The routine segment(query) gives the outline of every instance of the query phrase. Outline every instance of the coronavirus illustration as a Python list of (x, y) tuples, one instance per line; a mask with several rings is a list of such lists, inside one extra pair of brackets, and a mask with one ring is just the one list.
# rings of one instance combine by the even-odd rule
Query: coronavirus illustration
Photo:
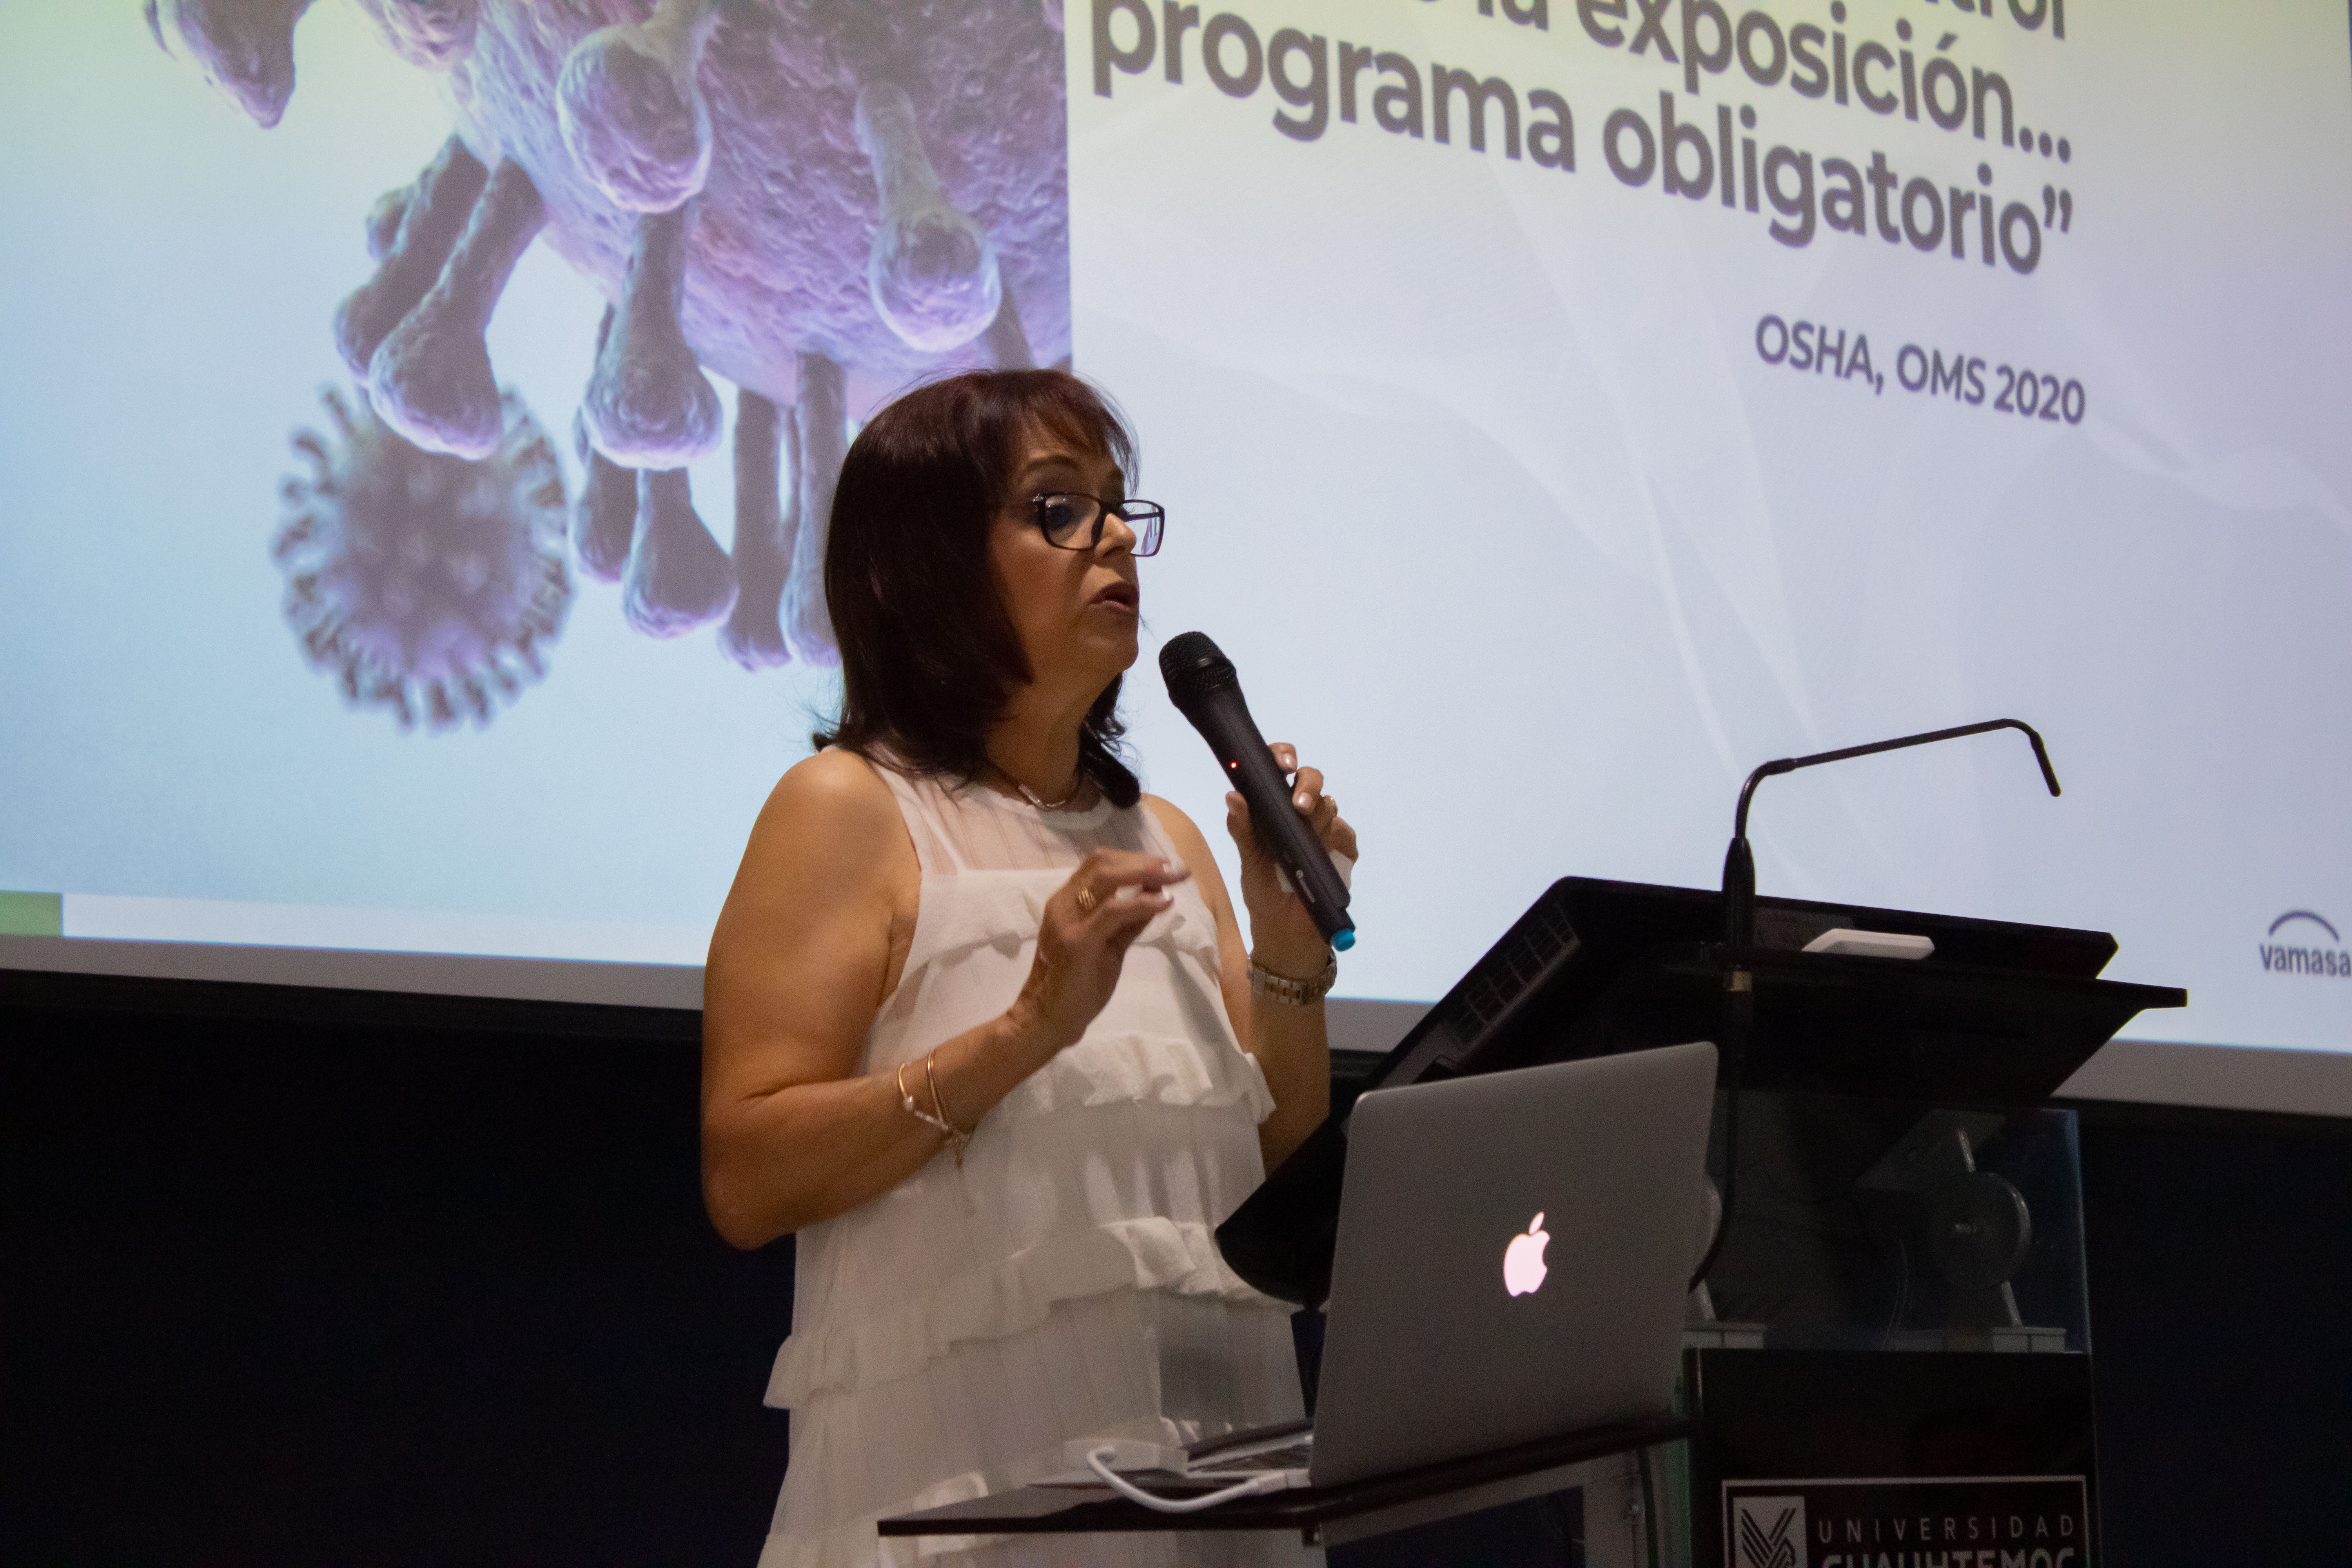
[(403, 727), (448, 728), (465, 718), (487, 724), (499, 703), (543, 673), (543, 649), (560, 632), (572, 593), (564, 546), (566, 494), (556, 454), (530, 415), (510, 394), (501, 398), (499, 442), (487, 457), (472, 459), (423, 450), (387, 426), (362, 399), (353, 403), (331, 388), (321, 394), (332, 433), (299, 428), (291, 443), (310, 469), (283, 481), (284, 517), (272, 549), (287, 582), (285, 612), (310, 664), (338, 678), (346, 702), (389, 707)]
[[(411, 185), (383, 196), (366, 220), (376, 271), (343, 301), (331, 325), (337, 347), (380, 418), (421, 449), (481, 458), (506, 441), (505, 409), (485, 343), (485, 327), (522, 252), (541, 237), (609, 301), (573, 431), (583, 469), (572, 531), (583, 571), (624, 584), (625, 614), (641, 632), (666, 637), (723, 619), (720, 645), (745, 668), (837, 659), (821, 592), (824, 529), (852, 417), (898, 385), (954, 367), (1066, 362), (1069, 351), (1066, 106), (1060, 0), (353, 0), (404, 62), (444, 76), (456, 129)], [(151, 29), (262, 125), (275, 125), (295, 92), (293, 32), (311, 0), (146, 0)], [(694, 509), (684, 467), (725, 439), (725, 410), (706, 370), (733, 384), (736, 509), (731, 549), (723, 549)]]

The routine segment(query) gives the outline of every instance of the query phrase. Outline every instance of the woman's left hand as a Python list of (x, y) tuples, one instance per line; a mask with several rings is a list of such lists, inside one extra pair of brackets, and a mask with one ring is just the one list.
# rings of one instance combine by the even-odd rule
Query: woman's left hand
[[(1328, 945), (1303, 902), (1282, 884), (1277, 860), (1260, 842), (1252, 826), (1247, 804), (1239, 792), (1227, 793), (1228, 827), (1240, 853), (1242, 896), (1250, 914), (1253, 957), (1261, 967), (1286, 978), (1311, 980), (1322, 972), (1329, 958)], [(1317, 768), (1300, 766), (1294, 746), (1277, 742), (1269, 748), (1284, 773), (1296, 773), (1290, 804), (1307, 821), (1325, 848), (1353, 860), (1359, 856), (1356, 830), (1339, 815), (1335, 798), (1324, 793), (1324, 777)]]

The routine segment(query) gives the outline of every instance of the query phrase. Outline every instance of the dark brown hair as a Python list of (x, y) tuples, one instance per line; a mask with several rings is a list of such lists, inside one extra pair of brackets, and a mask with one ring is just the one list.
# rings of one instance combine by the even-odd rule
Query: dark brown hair
[[(989, 547), (993, 517), (1007, 499), (1024, 433), (1040, 426), (1132, 468), (1133, 438), (1108, 399), (1083, 380), (1060, 370), (968, 372), (919, 387), (877, 412), (851, 444), (836, 483), (824, 563), (826, 605), (842, 656), (843, 696), (838, 721), (813, 739), (919, 773), (976, 779), (986, 768), (985, 740), (1013, 689), (1034, 677), (996, 582)], [(1119, 754), (1117, 677), (1089, 708), (1080, 735), (1079, 768), (1115, 805), (1130, 806), (1139, 796), (1139, 784)]]

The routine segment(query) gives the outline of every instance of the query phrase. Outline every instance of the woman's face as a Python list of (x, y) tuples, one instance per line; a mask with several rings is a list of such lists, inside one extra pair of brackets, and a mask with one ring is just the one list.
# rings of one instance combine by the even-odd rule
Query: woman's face
[(1139, 599), (1132, 529), (1115, 514), (1103, 517), (1099, 541), (1087, 549), (1085, 530), (1074, 537), (1075, 550), (1051, 544), (1036, 522), (1033, 498), (1055, 492), (1093, 496), (1113, 506), (1127, 499), (1126, 478), (1108, 454), (1034, 426), (1022, 440), (1013, 487), (994, 519), (990, 550), (1003, 597), (1037, 685), (1070, 688), (1074, 696), (1097, 691), (1133, 664), (1139, 654)]

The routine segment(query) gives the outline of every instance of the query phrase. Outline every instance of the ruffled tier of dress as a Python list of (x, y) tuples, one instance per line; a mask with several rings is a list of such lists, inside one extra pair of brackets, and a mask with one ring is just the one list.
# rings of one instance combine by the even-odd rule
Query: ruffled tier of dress
[[(861, 1387), (911, 1373), (960, 1341), (1007, 1337), (1036, 1325), (1055, 1303), (1117, 1290), (1147, 1289), (1242, 1302), (1264, 1300), (1225, 1266), (1214, 1245), (1213, 1228), (1247, 1194), (1232, 1173), (1238, 1159), (1255, 1152), (1255, 1130), (1232, 1100), (1183, 1103), (1123, 1100), (982, 1126), (961, 1169), (944, 1157), (860, 1211), (801, 1233), (794, 1329), (779, 1352), (767, 1398), (772, 1405), (796, 1405), (816, 1389)], [(982, 1224), (973, 1193), (997, 1194)]]
[(1261, 1304), (1266, 1300), (1233, 1272), (1218, 1254), (1210, 1226), (1156, 1217), (1108, 1221), (1061, 1234), (1013, 1258), (963, 1272), (920, 1296), (790, 1336), (779, 1352), (765, 1395), (771, 1406), (801, 1406), (820, 1391), (855, 1391), (910, 1375), (965, 1342), (1005, 1338), (1042, 1325), (1056, 1304), (1121, 1290), (1150, 1290)]
[[(1237, 1427), (1295, 1418), (1299, 1413), (1287, 1311), (1276, 1303), (1248, 1304), (1155, 1292), (1118, 1291), (1056, 1304), (1035, 1329), (1006, 1339), (966, 1342), (915, 1375), (849, 1391), (822, 1391), (793, 1414), (793, 1457), (763, 1568), (863, 1568), (871, 1563), (1084, 1564), (1086, 1568), (1123, 1568), (1129, 1564), (1295, 1563), (1302, 1560), (1295, 1536), (1103, 1536), (1049, 1538), (929, 1537), (877, 1541), (871, 1521), (1013, 1489), (1069, 1468), (1065, 1447), (1071, 1433), (1180, 1445)], [(819, 1505), (838, 1522), (820, 1531), (787, 1538), (780, 1527), (796, 1510), (808, 1518)]]

